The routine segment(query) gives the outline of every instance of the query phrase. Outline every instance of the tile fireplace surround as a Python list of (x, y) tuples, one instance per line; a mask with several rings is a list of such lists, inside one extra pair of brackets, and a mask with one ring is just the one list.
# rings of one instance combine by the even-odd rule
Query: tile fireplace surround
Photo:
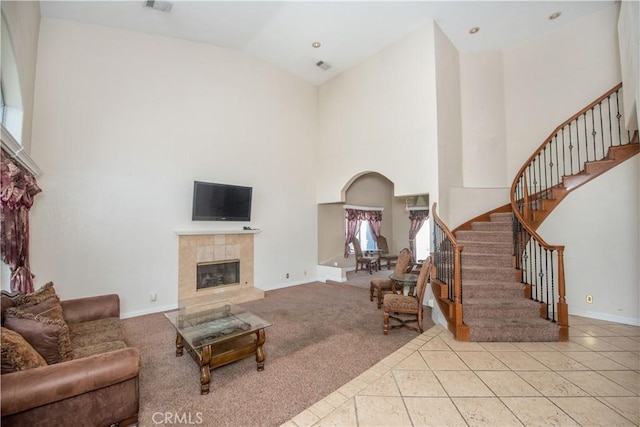
[[(254, 245), (253, 241), (254, 235), (260, 230), (238, 230), (236, 231), (175, 231), (179, 238), (178, 247), (178, 302), (180, 306), (216, 302), (226, 300), (235, 303), (246, 302), (264, 297), (264, 291), (254, 288)], [(200, 289), (196, 288), (197, 263), (233, 260), (240, 260), (240, 266), (239, 283)]]

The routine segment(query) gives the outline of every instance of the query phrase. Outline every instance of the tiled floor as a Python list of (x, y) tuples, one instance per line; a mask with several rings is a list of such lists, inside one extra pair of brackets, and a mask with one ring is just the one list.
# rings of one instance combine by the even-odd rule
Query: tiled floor
[(640, 426), (640, 327), (570, 316), (570, 340), (566, 342), (538, 343), (469, 343), (455, 341), (450, 333), (440, 326), (433, 327), (347, 384), (287, 422), (281, 427), (334, 426), (553, 426)]

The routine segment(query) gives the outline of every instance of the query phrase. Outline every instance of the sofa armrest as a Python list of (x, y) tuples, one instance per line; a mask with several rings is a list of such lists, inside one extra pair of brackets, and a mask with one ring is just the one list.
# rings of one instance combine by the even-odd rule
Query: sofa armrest
[(118, 294), (99, 295), (98, 296), (74, 299), (61, 301), (65, 320), (69, 323), (73, 324), (105, 318), (112, 317), (120, 318), (120, 303)]
[(140, 369), (140, 352), (135, 348), (129, 347), (123, 349), (37, 368), (5, 374), (1, 376), (0, 390), (2, 395), (1, 404), (2, 417), (73, 397), (137, 377)]

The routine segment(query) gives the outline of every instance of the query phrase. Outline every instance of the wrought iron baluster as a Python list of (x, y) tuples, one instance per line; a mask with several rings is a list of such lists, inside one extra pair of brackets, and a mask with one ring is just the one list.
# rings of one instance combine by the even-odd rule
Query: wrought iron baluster
[(607, 98), (608, 108), (609, 128), (609, 146), (613, 146), (613, 134), (611, 118), (611, 96), (610, 96), (608, 97)]
[(616, 114), (618, 129), (618, 144), (616, 145), (622, 145), (622, 140), (621, 121), (622, 115), (620, 112), (619, 97), (618, 95), (619, 91), (618, 89), (615, 93), (616, 97), (616, 110), (617, 108)]
[(597, 160), (597, 158), (596, 137), (597, 133), (595, 129), (595, 117), (594, 108), (596, 107), (592, 107), (590, 111), (591, 111), (592, 131), (591, 133), (593, 141), (593, 146), (594, 160)]
[(600, 131), (602, 146), (602, 156), (604, 159), (605, 155), (605, 149), (604, 124), (602, 110), (602, 101), (598, 104), (600, 116)]
[(556, 175), (557, 180), (557, 184), (559, 184), (561, 183), (560, 178), (560, 173), (558, 164), (559, 160), (558, 153), (558, 146), (557, 133), (554, 137), (555, 143), (556, 167), (556, 171), (557, 177)]
[(554, 255), (555, 251), (552, 251), (550, 257), (551, 255), (551, 266), (550, 270), (551, 280), (551, 289), (553, 298), (552, 309), (552, 321), (555, 322), (557, 321), (556, 316), (556, 305), (555, 282), (555, 270)]
[(575, 121), (576, 125), (575, 126), (576, 139), (576, 142), (575, 147), (576, 145), (577, 162), (576, 167), (578, 171), (578, 174), (582, 169), (581, 170), (582, 161), (581, 163), (580, 148), (580, 140), (579, 123), (577, 118)]

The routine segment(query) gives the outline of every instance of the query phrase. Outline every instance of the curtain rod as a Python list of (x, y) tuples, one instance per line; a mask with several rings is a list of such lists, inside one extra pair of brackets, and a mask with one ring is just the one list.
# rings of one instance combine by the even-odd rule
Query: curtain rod
[(353, 205), (343, 205), (344, 209), (353, 209), (367, 211), (383, 211), (384, 209), (385, 208), (377, 207), (369, 207)]

